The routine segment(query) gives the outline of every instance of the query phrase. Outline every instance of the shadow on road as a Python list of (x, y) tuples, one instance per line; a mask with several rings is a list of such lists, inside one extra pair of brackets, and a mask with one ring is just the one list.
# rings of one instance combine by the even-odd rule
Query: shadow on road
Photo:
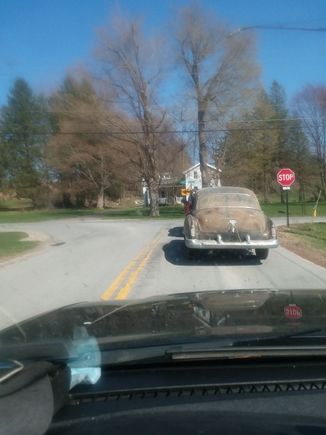
[(167, 261), (174, 265), (183, 266), (245, 266), (262, 265), (261, 261), (254, 255), (248, 252), (241, 253), (225, 251), (216, 252), (212, 251), (208, 252), (204, 251), (199, 253), (194, 259), (189, 259), (187, 251), (184, 245), (184, 241), (175, 239), (164, 245), (163, 250)]
[(174, 227), (170, 229), (169, 230), (168, 235), (171, 237), (178, 237), (183, 238), (183, 227)]

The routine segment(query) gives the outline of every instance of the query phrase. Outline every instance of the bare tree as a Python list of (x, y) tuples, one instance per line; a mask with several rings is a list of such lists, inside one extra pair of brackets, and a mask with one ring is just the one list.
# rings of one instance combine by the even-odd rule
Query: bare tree
[(188, 154), (188, 142), (181, 136), (175, 133), (175, 126), (170, 122), (165, 121), (162, 126), (160, 136), (159, 134), (158, 155), (158, 162), (160, 174), (167, 173), (174, 177), (180, 177), (183, 172), (191, 166), (191, 161)]
[(200, 169), (202, 174), (203, 186), (208, 186), (210, 181), (209, 171), (207, 165), (209, 158), (209, 146), (205, 132), (209, 116), (213, 117), (216, 125), (221, 117), (227, 113), (234, 111), (235, 107), (249, 95), (249, 90), (258, 74), (258, 69), (254, 57), (255, 52), (252, 34), (239, 32), (232, 34), (226, 26), (203, 10), (202, 6), (194, 4), (181, 10), (176, 32), (177, 42), (178, 60), (183, 66), (189, 79), (188, 83), (192, 92), (195, 104), (196, 119), (198, 134)]
[(299, 93), (295, 99), (296, 110), (303, 119), (302, 123), (305, 128), (305, 133), (309, 140), (312, 149), (316, 157), (319, 171), (320, 185), (324, 198), (326, 198), (326, 86), (310, 86), (312, 85), (306, 87)]
[(162, 74), (160, 58), (162, 52), (158, 39), (153, 38), (149, 39), (144, 38), (139, 22), (118, 20), (110, 25), (110, 30), (105, 29), (101, 32), (97, 52), (109, 84), (113, 89), (116, 102), (121, 110), (133, 120), (129, 123), (124, 123), (125, 115), (121, 120), (117, 117), (114, 126), (111, 122), (111, 129), (118, 128), (120, 132), (124, 134), (123, 140), (131, 145), (134, 151), (130, 157), (134, 164), (138, 166), (141, 174), (148, 186), (150, 198), (150, 216), (159, 216), (159, 189), (160, 177), (158, 163), (158, 148), (160, 140), (160, 130), (164, 120), (165, 114), (158, 105), (158, 91)]
[(96, 196), (97, 208), (103, 209), (105, 194), (117, 180), (118, 176), (117, 165), (118, 163), (113, 151), (114, 139), (103, 133), (102, 125), (104, 121), (110, 117), (109, 111), (99, 99), (90, 81), (84, 78), (81, 82), (70, 76), (65, 81), (60, 91), (53, 95), (51, 99), (51, 106), (57, 121), (57, 130), (51, 139), (48, 146), (48, 161), (59, 174), (62, 180), (69, 180), (70, 190), (80, 194), (92, 191)]

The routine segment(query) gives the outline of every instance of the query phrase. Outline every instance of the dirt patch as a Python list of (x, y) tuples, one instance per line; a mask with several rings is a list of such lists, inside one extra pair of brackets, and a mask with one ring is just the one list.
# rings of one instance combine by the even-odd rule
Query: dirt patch
[(310, 261), (316, 264), (326, 268), (326, 252), (322, 250), (308, 244), (306, 242), (303, 238), (297, 235), (287, 232), (285, 226), (281, 226), (277, 228), (278, 239), (281, 246), (291, 251), (305, 259)]
[[(34, 246), (27, 250), (2, 256), (0, 258), (0, 267), (2, 267), (30, 257), (36, 253), (41, 251), (44, 247), (48, 245), (51, 240), (51, 237), (43, 233), (34, 231), (22, 231), (28, 235), (20, 240), (22, 242), (34, 242)], [(1, 233), (9, 233), (13, 231), (1, 231)]]
[[(42, 242), (46, 242), (50, 240), (50, 237), (47, 235), (43, 233), (34, 231), (28, 231), (28, 236), (21, 240), (24, 241), (31, 241)], [(25, 230), (24, 232), (26, 232)]]

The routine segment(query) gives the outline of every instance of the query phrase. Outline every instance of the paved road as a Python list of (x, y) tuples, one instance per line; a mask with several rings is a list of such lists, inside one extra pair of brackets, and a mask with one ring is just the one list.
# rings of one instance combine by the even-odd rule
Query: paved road
[(281, 247), (272, 251), (268, 259), (260, 264), (253, 255), (242, 258), (226, 255), (204, 256), (198, 260), (188, 260), (184, 249), (181, 229), (183, 220), (159, 221), (110, 221), (86, 219), (36, 223), (30, 224), (0, 225), (0, 231), (19, 230), (46, 235), (47, 240), (40, 249), (26, 256), (7, 263), (0, 263), (0, 328), (11, 323), (10, 317), (18, 321), (35, 314), (64, 305), (81, 301), (94, 301), (114, 299), (132, 299), (176, 292), (239, 288), (326, 288), (326, 269), (315, 265), (301, 258)]

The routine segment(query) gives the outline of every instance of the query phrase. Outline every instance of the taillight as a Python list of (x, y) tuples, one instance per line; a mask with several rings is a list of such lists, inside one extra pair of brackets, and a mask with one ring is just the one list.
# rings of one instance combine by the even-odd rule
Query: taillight
[(273, 239), (276, 239), (277, 237), (276, 228), (273, 224), (271, 227), (271, 234)]
[(190, 218), (190, 223), (189, 227), (190, 231), (190, 237), (192, 238), (196, 238), (197, 232), (196, 222), (195, 221), (193, 217)]

